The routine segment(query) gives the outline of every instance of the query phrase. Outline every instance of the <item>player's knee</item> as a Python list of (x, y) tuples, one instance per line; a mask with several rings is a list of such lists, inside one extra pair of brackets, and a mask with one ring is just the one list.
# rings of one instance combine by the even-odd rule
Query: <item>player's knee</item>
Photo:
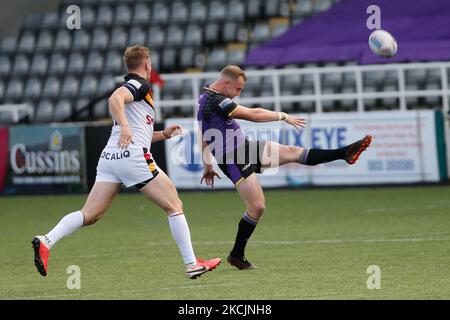
[(253, 211), (255, 215), (257, 215), (258, 218), (263, 215), (263, 214), (265, 210), (265, 202), (262, 200), (254, 203), (252, 207), (252, 211)]
[(182, 201), (178, 198), (178, 199), (167, 203), (163, 208), (164, 212), (165, 210), (167, 214), (171, 214), (177, 212), (183, 212), (183, 205)]

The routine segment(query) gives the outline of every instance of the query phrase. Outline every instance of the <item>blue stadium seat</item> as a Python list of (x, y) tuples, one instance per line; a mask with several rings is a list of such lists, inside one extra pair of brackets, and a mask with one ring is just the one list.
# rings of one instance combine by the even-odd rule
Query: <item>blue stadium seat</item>
[(30, 74), (32, 75), (36, 75), (43, 76), (47, 73), (48, 65), (49, 65), (47, 56), (43, 54), (37, 54), (33, 57), (30, 70)]

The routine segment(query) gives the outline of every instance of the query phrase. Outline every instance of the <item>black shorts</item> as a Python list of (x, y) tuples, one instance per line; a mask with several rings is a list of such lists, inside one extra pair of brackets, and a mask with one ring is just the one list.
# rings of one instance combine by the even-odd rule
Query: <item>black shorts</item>
[(266, 141), (247, 141), (246, 139), (245, 143), (224, 157), (223, 161), (218, 161), (218, 166), (227, 177), (236, 185), (237, 185), (253, 173), (261, 173), (262, 162), (262, 157)]

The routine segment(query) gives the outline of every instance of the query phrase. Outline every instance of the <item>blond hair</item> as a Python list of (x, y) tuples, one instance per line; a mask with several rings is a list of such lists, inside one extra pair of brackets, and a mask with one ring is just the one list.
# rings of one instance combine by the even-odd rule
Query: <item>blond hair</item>
[(244, 71), (239, 67), (235, 65), (227, 65), (221, 72), (221, 76), (225, 76), (231, 79), (235, 80), (239, 78), (239, 77), (243, 77), (244, 81), (248, 80), (247, 79), (247, 78)]
[(150, 49), (144, 46), (140, 45), (133, 45), (135, 46), (130, 46), (126, 48), (124, 55), (123, 60), (127, 68), (127, 70), (134, 70), (138, 68), (142, 62), (150, 58), (151, 53)]

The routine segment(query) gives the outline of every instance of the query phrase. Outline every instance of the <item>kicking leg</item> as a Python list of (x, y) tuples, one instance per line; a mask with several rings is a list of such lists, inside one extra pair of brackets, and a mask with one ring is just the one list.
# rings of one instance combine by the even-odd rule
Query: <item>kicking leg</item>
[(172, 235), (177, 244), (187, 269), (186, 275), (193, 280), (206, 272), (213, 270), (222, 261), (219, 259), (213, 259), (209, 260), (197, 259), (193, 249), (189, 227), (183, 212), (183, 206), (181, 201), (178, 196), (177, 190), (168, 176), (160, 170), (159, 174), (140, 190), (145, 196), (164, 210), (168, 216), (169, 223)]
[(32, 241), (32, 243), (35, 255), (35, 264), (40, 274), (46, 277), (47, 273), (48, 258), (50, 254), (50, 250), (56, 242), (64, 237), (69, 235), (84, 225), (89, 225), (94, 223), (102, 217), (111, 203), (114, 197), (120, 189), (120, 185), (116, 183), (104, 182), (96, 182), (93, 187), (83, 208), (79, 211), (74, 212), (64, 216), (58, 224), (48, 233), (44, 236), (36, 236)]
[(282, 145), (275, 142), (267, 142), (264, 149), (261, 162), (263, 168), (266, 168), (280, 166), (287, 163), (300, 163), (300, 164), (313, 166), (319, 164), (339, 160), (344, 160), (349, 164), (354, 164), (358, 159), (361, 153), (370, 145), (372, 138), (369, 134), (362, 139), (342, 148), (336, 149), (308, 149), (300, 147)]
[(253, 173), (239, 184), (235, 187), (246, 205), (246, 211), (239, 223), (234, 246), (229, 255), (228, 262), (239, 269), (255, 269), (256, 267), (249, 262), (245, 257), (245, 248), (249, 239), (251, 236), (256, 226), (263, 214), (265, 209), (265, 200), (262, 188), (257, 178), (255, 173)]

